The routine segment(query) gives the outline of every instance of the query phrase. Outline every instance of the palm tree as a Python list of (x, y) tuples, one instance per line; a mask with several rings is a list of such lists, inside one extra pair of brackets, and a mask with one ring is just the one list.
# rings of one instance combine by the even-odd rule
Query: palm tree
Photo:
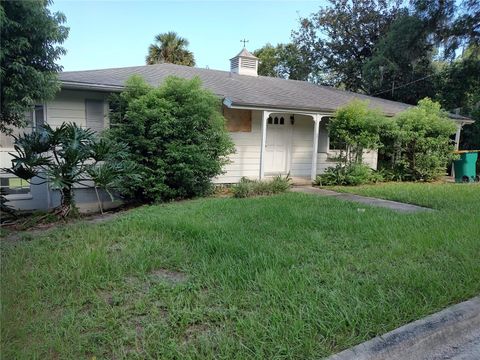
[(178, 36), (176, 32), (168, 32), (166, 33), (162, 33), (155, 36), (155, 42), (149, 46), (148, 54), (146, 58), (146, 62), (148, 65), (162, 63), (170, 63), (189, 66), (195, 66), (195, 61), (193, 53), (187, 49), (189, 44), (188, 40), (182, 37)]

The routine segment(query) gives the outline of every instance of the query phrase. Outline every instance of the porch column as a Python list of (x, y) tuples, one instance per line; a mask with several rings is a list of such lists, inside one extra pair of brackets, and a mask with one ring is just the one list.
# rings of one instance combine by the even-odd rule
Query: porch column
[(262, 111), (261, 135), (261, 139), (260, 158), (260, 163), (259, 178), (261, 181), (264, 177), (264, 168), (265, 154), (266, 138), (267, 122), (269, 115), (270, 117), (270, 112), (264, 111)]
[[(456, 123), (457, 129), (455, 136), (455, 142), (454, 147), (455, 145), (455, 150), (459, 150), (459, 145), (461, 132), (463, 125), (463, 123)], [(454, 165), (452, 161), (451, 174), (451, 175), (454, 179), (455, 178), (455, 174)]]
[(461, 130), (463, 126), (463, 123), (457, 123), (457, 129), (455, 137), (455, 150), (459, 150), (459, 144), (460, 140)]
[(313, 147), (312, 161), (311, 174), (311, 181), (315, 180), (317, 171), (318, 146), (319, 125), (322, 117), (318, 114), (313, 115), (314, 126), (314, 130)]

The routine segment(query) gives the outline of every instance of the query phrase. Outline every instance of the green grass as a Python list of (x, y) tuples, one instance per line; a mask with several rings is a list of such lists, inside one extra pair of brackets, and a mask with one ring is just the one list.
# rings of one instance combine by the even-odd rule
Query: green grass
[(207, 199), (138, 208), (110, 222), (95, 225), (79, 224), (63, 227), (27, 242), (2, 244), (1, 292), (2, 308), (1, 357), (7, 359), (57, 358), (68, 359), (90, 358), (173, 359), (205, 358), (226, 359), (296, 359), (319, 358), (341, 350), (478, 294), (480, 290), (480, 186), (394, 184), (347, 189), (355, 192), (386, 197), (434, 207), (440, 211), (430, 213), (398, 214), (390, 211), (313, 195), (290, 193), (269, 197), (242, 199)]

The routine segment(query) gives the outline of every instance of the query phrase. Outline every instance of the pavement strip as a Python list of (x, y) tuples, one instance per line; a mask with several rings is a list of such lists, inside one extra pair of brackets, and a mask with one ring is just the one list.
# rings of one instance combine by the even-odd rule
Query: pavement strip
[(290, 190), (293, 192), (305, 193), (323, 196), (333, 197), (337, 199), (353, 202), (355, 202), (378, 207), (387, 208), (399, 212), (410, 213), (421, 212), (436, 211), (430, 208), (388, 200), (369, 197), (347, 193), (342, 193), (310, 186), (295, 186)]
[(425, 318), (411, 323), (368, 341), (327, 358), (326, 360), (438, 360), (480, 360), (480, 295), (464, 302), (457, 304)]

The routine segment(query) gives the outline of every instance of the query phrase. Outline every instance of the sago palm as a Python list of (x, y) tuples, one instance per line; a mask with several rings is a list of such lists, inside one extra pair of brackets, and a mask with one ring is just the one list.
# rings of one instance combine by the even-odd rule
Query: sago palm
[[(60, 190), (61, 200), (57, 213), (64, 217), (76, 212), (74, 193), (74, 185), (85, 185), (91, 180), (96, 187), (102, 188), (108, 192), (119, 189), (125, 177), (136, 172), (134, 164), (127, 159), (127, 151), (124, 145), (112, 142), (107, 139), (97, 137), (91, 129), (82, 129), (74, 123), (63, 123), (60, 127), (54, 128), (45, 123), (42, 131), (25, 134), (15, 137), (15, 152), (10, 154), (12, 158), (12, 168), (3, 169), (35, 185), (48, 182), (51, 188)], [(38, 183), (32, 183), (33, 178)]]

